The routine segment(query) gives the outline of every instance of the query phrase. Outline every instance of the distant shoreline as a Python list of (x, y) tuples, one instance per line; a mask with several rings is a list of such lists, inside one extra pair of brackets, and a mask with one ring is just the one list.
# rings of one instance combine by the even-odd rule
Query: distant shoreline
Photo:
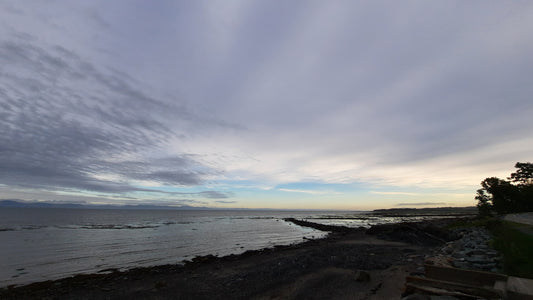
[(477, 214), (477, 207), (447, 207), (425, 208), (395, 208), (368, 210), (348, 210), (326, 209), (306, 209), (290, 208), (286, 209), (282, 208), (231, 208), (209, 207), (202, 207), (182, 205), (178, 206), (139, 204), (135, 205), (93, 204), (70, 203), (64, 202), (36, 201), (27, 201), (16, 199), (4, 199), (0, 201), (0, 208), (58, 208), (81, 209), (106, 209), (147, 210), (208, 210), (263, 211), (298, 211), (323, 212), (350, 213), (349, 212), (374, 214), (382, 216), (390, 215), (399, 216), (403, 215), (407, 216), (427, 214), (426, 216), (463, 215)]

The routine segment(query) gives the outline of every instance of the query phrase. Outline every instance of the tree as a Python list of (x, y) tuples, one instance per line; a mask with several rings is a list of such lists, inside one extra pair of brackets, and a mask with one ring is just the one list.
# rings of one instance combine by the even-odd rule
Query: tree
[(478, 202), (477, 206), (479, 213), (479, 215), (484, 216), (490, 216), (492, 215), (491, 211), (492, 209), (491, 200), (491, 196), (487, 195), (485, 190), (483, 189), (477, 189), (477, 194), (475, 198)]
[(508, 178), (509, 181), (494, 177), (487, 178), (481, 182), (482, 189), (477, 190), (477, 194), (475, 199), (479, 201), (477, 205), (480, 215), (490, 215), (491, 211), (501, 214), (529, 211), (533, 211), (533, 164), (528, 162), (524, 163), (517, 162), (515, 165), (517, 171), (513, 173)]
[(511, 175), (508, 179), (516, 183), (519, 190), (520, 195), (521, 199), (520, 198), (521, 209), (524, 211), (533, 211), (533, 163), (528, 162), (524, 163), (517, 162), (514, 167), (517, 168), (517, 171), (511, 174)]
[(531, 184), (527, 185), (519, 186), (521, 198), (521, 202), (524, 208), (522, 209), (525, 211), (529, 211), (529, 212), (533, 211), (533, 184)]
[(518, 169), (515, 173), (514, 171), (508, 179), (518, 184), (519, 185), (533, 185), (533, 163), (523, 163), (517, 162), (514, 167)]
[(490, 177), (481, 182), (482, 189), (481, 190), (491, 195), (490, 198), (488, 195), (487, 202), (491, 201), (491, 207), (496, 213), (501, 214), (510, 213), (519, 211), (518, 207), (517, 202), (519, 202), (518, 197), (518, 189), (508, 181), (495, 177)]

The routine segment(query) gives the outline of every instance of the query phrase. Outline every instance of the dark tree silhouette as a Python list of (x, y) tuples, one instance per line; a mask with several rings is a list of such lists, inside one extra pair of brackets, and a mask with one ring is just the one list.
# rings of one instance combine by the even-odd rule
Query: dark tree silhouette
[(490, 215), (492, 211), (501, 214), (529, 211), (533, 211), (533, 163), (522, 163), (518, 162), (515, 166), (518, 170), (512, 174), (508, 179), (509, 181), (494, 177), (485, 178), (481, 183), (482, 188), (478, 190), (475, 199), (479, 201), (477, 205), (480, 215)]
[(477, 207), (480, 215), (483, 216), (490, 216), (492, 215), (491, 210), (492, 212), (492, 203), (491, 205), (492, 198), (488, 195), (484, 189), (477, 189), (477, 194), (475, 198), (478, 202)]
[(519, 185), (533, 185), (533, 163), (523, 163), (517, 162), (514, 167), (518, 169), (516, 172), (512, 173), (510, 177), (508, 179), (515, 183)]
[(516, 172), (511, 174), (511, 175), (508, 179), (516, 183), (519, 190), (521, 210), (524, 211), (533, 211), (533, 163), (528, 162), (524, 163), (517, 162), (514, 167), (517, 168)]

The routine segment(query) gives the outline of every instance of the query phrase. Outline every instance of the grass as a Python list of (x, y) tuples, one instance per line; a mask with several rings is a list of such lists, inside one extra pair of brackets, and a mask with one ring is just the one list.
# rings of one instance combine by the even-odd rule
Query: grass
[(462, 219), (458, 221), (456, 221), (445, 227), (448, 229), (451, 229), (475, 227), (488, 227), (489, 224), (496, 221), (496, 219), (492, 217), (481, 217), (483, 218), (467, 219)]
[(533, 226), (504, 221), (494, 219), (486, 222), (486, 226), (494, 236), (494, 238), (492, 246), (504, 256), (504, 272), (508, 275), (533, 279)]

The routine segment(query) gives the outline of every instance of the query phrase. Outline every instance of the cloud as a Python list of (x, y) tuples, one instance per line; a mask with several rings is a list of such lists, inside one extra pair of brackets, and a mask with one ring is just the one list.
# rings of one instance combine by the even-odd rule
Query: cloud
[[(526, 152), (507, 146), (511, 142), (533, 145), (527, 137), (530, 129), (528, 121), (533, 109), (527, 98), (533, 91), (524, 81), (532, 75), (526, 48), (533, 50), (533, 40), (519, 33), (531, 21), (526, 21), (532, 10), (530, 6), (508, 8), (504, 15), (497, 6), (480, 15), (476, 5), (465, 5), (459, 14), (453, 5), (433, 4), (395, 7), (394, 12), (380, 4), (351, 4), (336, 5), (314, 3), (297, 7), (294, 19), (280, 12), (276, 24), (271, 24), (266, 19), (241, 17), (234, 22), (249, 30), (236, 30), (231, 38), (236, 49), (226, 57), (216, 56), (216, 47), (209, 57), (224, 59), (225, 76), (217, 76), (206, 68), (202, 77), (213, 79), (206, 86), (219, 87), (220, 94), (213, 96), (213, 90), (201, 89), (196, 94), (202, 103), (247, 126), (248, 131), (211, 137), (201, 151), (212, 147), (217, 153), (241, 151), (254, 154), (259, 161), (236, 159), (225, 165), (239, 174), (277, 183), (316, 180), (335, 183), (361, 181), (418, 185), (475, 185), (484, 168), (498, 169), (503, 162), (527, 158)], [(248, 15), (259, 15), (264, 8), (264, 4), (247, 6)], [(496, 145), (503, 151), (498, 154), (483, 151)], [(253, 28), (266, 27), (265, 34), (257, 36)], [(244, 47), (240, 45), (264, 45), (268, 48)], [(283, 32), (277, 32), (277, 24), (283, 24)], [(479, 153), (485, 153), (484, 161), (479, 161)]]
[(199, 194), (207, 198), (214, 199), (219, 199), (230, 198), (228, 197), (232, 194), (230, 193), (226, 193), (215, 191), (202, 191), (204, 192), (200, 192)]
[(172, 192), (153, 190), (149, 190), (155, 193), (161, 193), (178, 196), (182, 197), (185, 196), (202, 198), (213, 199), (224, 199), (229, 198), (234, 195), (233, 194), (232, 192), (223, 192), (211, 190), (198, 192), (193, 192), (189, 193), (183, 192)]
[(333, 194), (337, 194), (334, 192), (329, 191), (324, 191), (310, 190), (296, 189), (280, 188), (279, 190), (281, 191), (293, 193), (300, 193), (318, 195), (322, 195)]
[(403, 192), (391, 191), (387, 192), (379, 191), (371, 191), (369, 192), (373, 194), (384, 195), (392, 195), (409, 196), (415, 196), (420, 195), (419, 193), (407, 192)]
[(441, 202), (416, 202), (414, 203), (399, 203), (395, 205), (398, 206), (426, 206), (443, 205), (449, 205), (449, 203)]
[[(0, 138), (0, 171), (4, 184), (23, 187), (46, 188), (61, 190), (83, 190), (107, 193), (148, 192), (152, 190), (132, 186), (132, 180), (142, 180), (156, 182), (162, 185), (188, 186), (201, 184), (205, 175), (216, 172), (196, 161), (190, 156), (180, 154), (160, 158), (145, 154), (162, 148), (167, 140), (176, 134), (167, 124), (167, 119), (180, 119), (186, 123), (195, 123), (196, 117), (188, 112), (183, 106), (165, 103), (149, 96), (134, 87), (127, 77), (115, 72), (103, 71), (69, 51), (59, 46), (46, 48), (23, 39), (0, 42), (0, 57), (3, 67), (0, 79), (3, 83), (0, 92), (2, 99), (2, 109), (0, 123), (3, 129)], [(103, 179), (102, 173), (113, 176), (119, 180), (112, 181)], [(212, 192), (207, 192), (208, 197), (222, 196)]]
[[(533, 37), (527, 32), (533, 25), (533, 5), (524, 3), (484, 5), (477, 3), (428, 3), (287, 2), (282, 4), (263, 1), (160, 3), (148, 6), (132, 6), (120, 1), (76, 3), (62, 1), (51, 4), (16, 2), (0, 4), (0, 169), (1, 183), (17, 189), (46, 189), (64, 192), (84, 191), (128, 198), (157, 192), (156, 196), (220, 199), (236, 196), (239, 190), (263, 192), (259, 187), (279, 187), (286, 183), (311, 182), (332, 185), (318, 191), (286, 185), (285, 192), (308, 193), (337, 192), (335, 184), (355, 184), (362, 190), (400, 190), (393, 195), (416, 196), (406, 189), (428, 187), (471, 188), (486, 176), (506, 176), (513, 162), (530, 160), (533, 86), (528, 82), (533, 75)], [(417, 189), (416, 197), (432, 191)], [(211, 188), (222, 185), (226, 193)]]
[(209, 204), (208, 202), (204, 201), (200, 201), (192, 199), (165, 199), (153, 198), (148, 201), (144, 200), (140, 200), (123, 202), (122, 204), (141, 204), (139, 205), (147, 204), (151, 205), (170, 206), (204, 206)]

